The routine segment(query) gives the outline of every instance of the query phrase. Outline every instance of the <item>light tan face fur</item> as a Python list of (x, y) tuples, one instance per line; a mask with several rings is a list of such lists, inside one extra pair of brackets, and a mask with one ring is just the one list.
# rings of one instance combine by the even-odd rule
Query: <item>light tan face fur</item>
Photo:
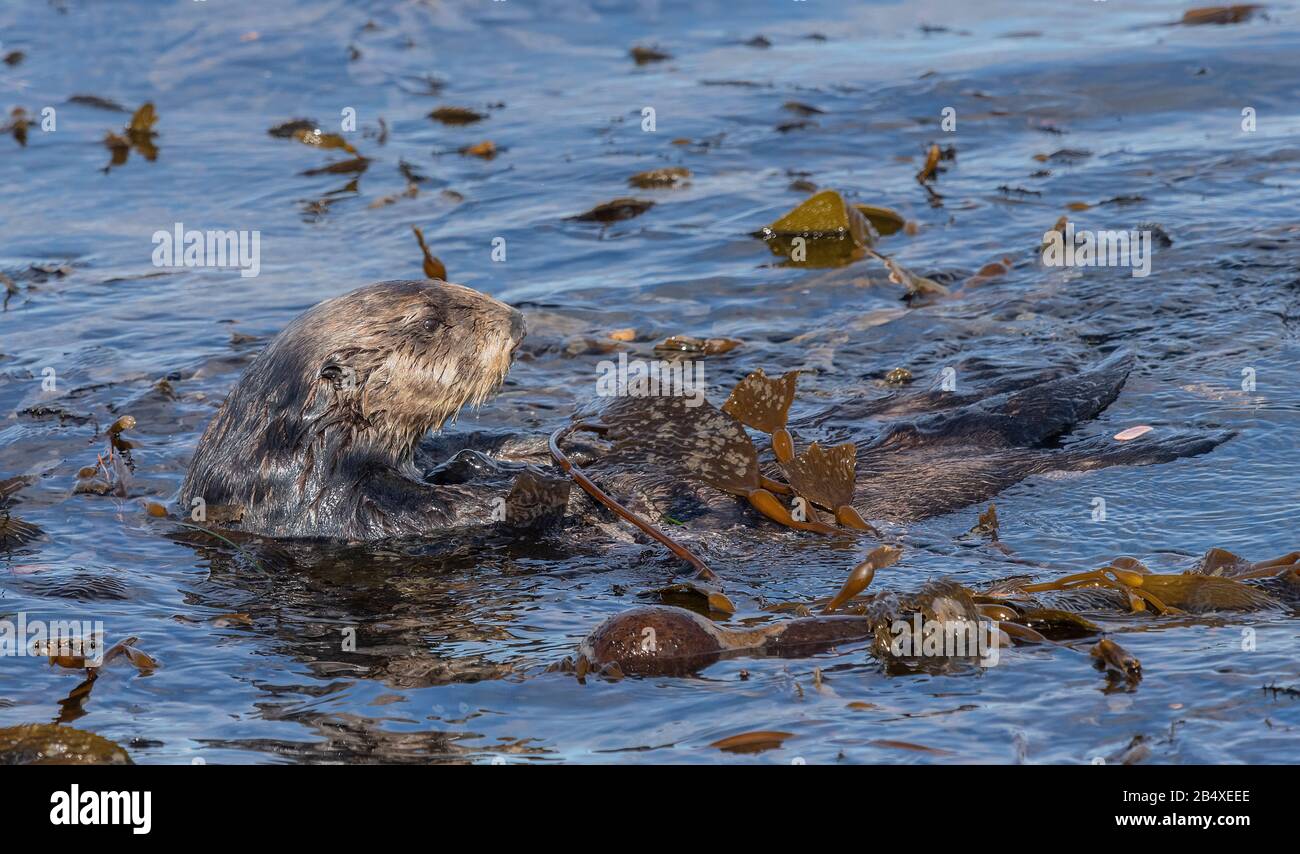
[(354, 440), (366, 441), (399, 454), (407, 454), (426, 432), (440, 427), (467, 405), (479, 406), (500, 386), (511, 365), (513, 354), (524, 334), (523, 316), (506, 304), (466, 287), (445, 282), (385, 282), (327, 302), (312, 311), (313, 343), (321, 344), (320, 378), (333, 389), (334, 405), (356, 421)]

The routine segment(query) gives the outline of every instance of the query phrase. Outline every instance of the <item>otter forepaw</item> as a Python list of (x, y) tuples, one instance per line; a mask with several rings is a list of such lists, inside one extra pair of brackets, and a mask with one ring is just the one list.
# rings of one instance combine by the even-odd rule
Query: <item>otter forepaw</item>
[(515, 479), (511, 489), (505, 500), (503, 524), (511, 528), (536, 530), (558, 523), (563, 516), (568, 503), (571, 482), (566, 478), (553, 478), (533, 469), (525, 469)]

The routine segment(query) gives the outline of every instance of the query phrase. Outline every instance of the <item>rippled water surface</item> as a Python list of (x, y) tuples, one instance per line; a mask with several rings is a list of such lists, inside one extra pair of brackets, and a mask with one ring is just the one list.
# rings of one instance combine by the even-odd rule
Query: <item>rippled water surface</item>
[[(1077, 651), (1018, 646), (983, 674), (887, 676), (861, 644), (805, 659), (726, 660), (693, 678), (587, 679), (550, 671), (592, 627), (680, 571), (655, 545), (559, 531), (538, 542), (412, 557), (380, 548), (254, 564), (224, 545), (146, 514), (146, 501), (173, 502), (201, 431), (248, 361), (293, 315), (372, 280), (422, 276), (411, 225), (419, 226), (452, 278), (521, 307), (531, 330), (502, 394), (451, 429), (545, 433), (590, 401), (610, 330), (635, 329), (634, 358), (670, 334), (739, 338), (743, 346), (705, 362), (714, 403), (750, 369), (803, 370), (795, 418), (842, 401), (886, 396), (887, 371), (905, 365), (924, 387), (950, 366), (970, 391), (1006, 375), (1087, 366), (1124, 347), (1138, 362), (1117, 402), (1066, 438), (1067, 444), (1135, 427), (1237, 433), (1210, 453), (1161, 465), (1032, 476), (997, 496), (1003, 538), (1018, 562), (965, 538), (979, 507), (885, 530), (905, 543), (905, 560), (876, 577), (877, 589), (907, 590), (945, 574), (971, 586), (1036, 566), (1074, 572), (1132, 554), (1159, 572), (1185, 569), (1213, 545), (1259, 560), (1295, 549), (1300, 421), (1300, 218), (1300, 16), (1285, 4), (1233, 26), (1178, 26), (1181, 3), (525, 2), (95, 2), (29, 0), (0, 6), (0, 53), (24, 56), (0, 67), (0, 107), (55, 108), (56, 130), (0, 139), (0, 270), (13, 281), (0, 318), (0, 476), (38, 475), (12, 510), (44, 534), (0, 555), (0, 617), (102, 620), (110, 643), (130, 635), (162, 665), (148, 675), (108, 666), (85, 698), (65, 700), (85, 675), (30, 658), (0, 658), (0, 725), (60, 720), (119, 742), (137, 762), (529, 761), (638, 762), (1091, 762), (1296, 762), (1299, 624), (1290, 610), (1191, 618), (1109, 614), (1105, 624), (1144, 665), (1139, 687), (1115, 692)], [(912, 270), (957, 286), (989, 261), (1012, 258), (1010, 273), (928, 306), (910, 307), (874, 261), (825, 270), (785, 265), (750, 234), (808, 196), (807, 183), (901, 211), (917, 228), (881, 244)], [(739, 623), (773, 618), (762, 606), (832, 594), (868, 545), (764, 529), (757, 523), (712, 550)], [(1080, 228), (1165, 230), (1147, 279), (1120, 268), (1043, 268), (1035, 247), (1072, 202)], [(151, 234), (175, 225), (261, 231), (261, 273), (153, 267)], [(137, 419), (127, 497), (72, 494), (77, 472), (107, 448), (103, 430), (122, 413)], [(358, 115), (351, 143), (372, 162), (363, 174), (302, 174), (343, 158), (266, 132), (295, 117), (335, 130), (346, 107)], [(157, 106), (157, 156), (110, 168), (103, 136), (129, 119), (72, 96)], [(569, 218), (626, 194), (656, 201), (643, 216), (605, 226)], [(711, 742), (752, 729), (793, 733), (781, 747), (748, 756), (722, 753)], [(694, 173), (686, 188), (630, 190), (630, 174), (680, 164)], [(956, 146), (931, 198), (914, 178), (930, 142)], [(474, 126), (443, 126), (427, 115), (444, 104), (488, 113)], [(639, 66), (627, 55), (632, 44), (659, 45), (671, 59)], [(457, 152), (487, 138), (499, 148), (490, 161)], [(399, 161), (424, 178), (410, 196)], [(956, 109), (956, 132), (939, 128), (944, 107)], [(345, 628), (356, 628), (357, 652), (340, 649)], [(643, 107), (655, 109), (655, 132), (643, 131)], [(800, 117), (790, 100), (822, 111)]]

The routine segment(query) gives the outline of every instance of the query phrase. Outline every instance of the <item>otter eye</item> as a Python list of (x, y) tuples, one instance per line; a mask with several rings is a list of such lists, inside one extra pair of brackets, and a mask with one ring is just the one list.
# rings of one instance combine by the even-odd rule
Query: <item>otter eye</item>
[(436, 319), (430, 318), (423, 319), (422, 325), (425, 331), (432, 333), (438, 331), (441, 325)]

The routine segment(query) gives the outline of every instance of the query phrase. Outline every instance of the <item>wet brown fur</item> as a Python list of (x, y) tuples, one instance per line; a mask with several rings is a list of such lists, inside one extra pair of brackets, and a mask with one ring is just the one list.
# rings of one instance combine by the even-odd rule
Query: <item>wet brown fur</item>
[(197, 505), (243, 530), (274, 536), (358, 540), (419, 535), (454, 526), (491, 523), (493, 499), (511, 491), (508, 479), (494, 492), (459, 484), (434, 485), (424, 482), (412, 459), (418, 442), (468, 405), (479, 405), (501, 385), (525, 331), (522, 315), (502, 302), (460, 285), (428, 280), (379, 282), (321, 303), (293, 320), (250, 365), (207, 428), (194, 455), (181, 495), (183, 510), (189, 516)]

